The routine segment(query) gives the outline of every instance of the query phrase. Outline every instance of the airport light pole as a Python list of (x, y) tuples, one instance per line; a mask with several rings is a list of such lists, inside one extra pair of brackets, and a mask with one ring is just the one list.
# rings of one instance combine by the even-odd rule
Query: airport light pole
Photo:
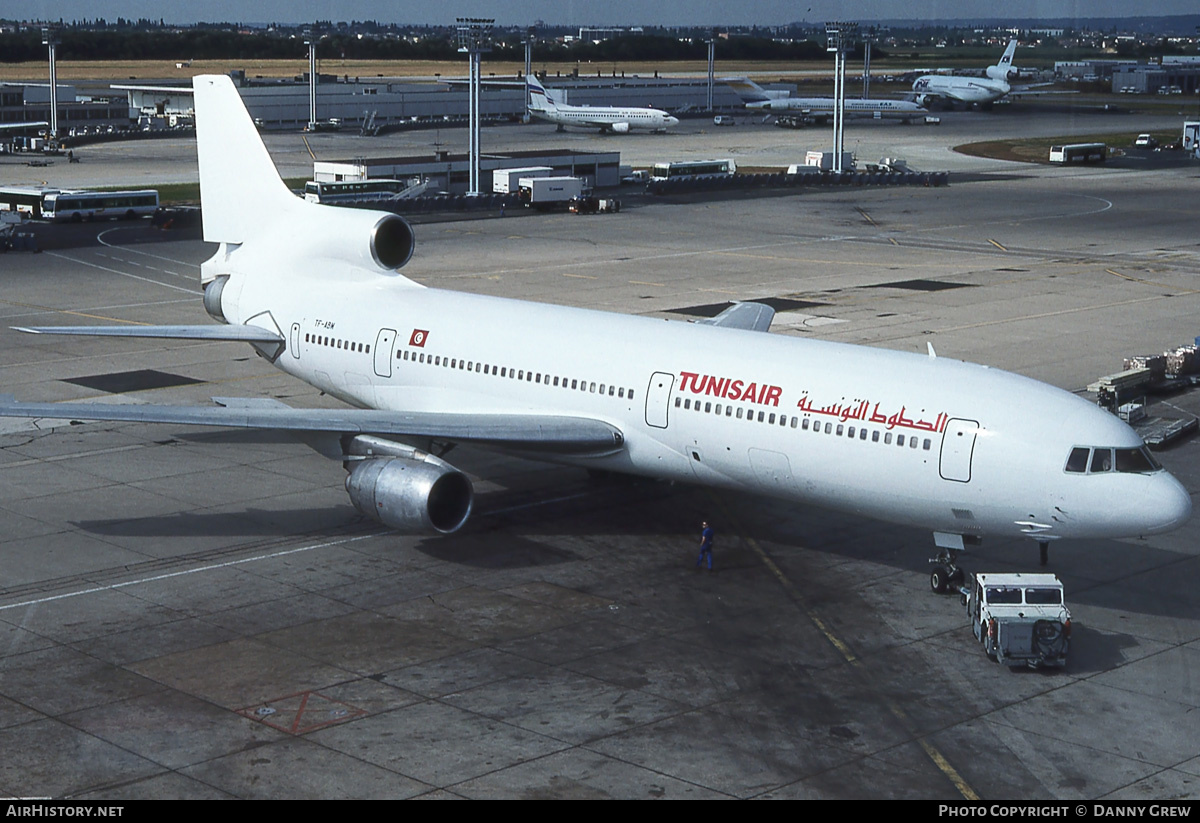
[(317, 81), (316, 70), (316, 46), (319, 39), (311, 29), (305, 28), (304, 33), (304, 42), (308, 49), (309, 71), (309, 100), (310, 114), (308, 128), (310, 132), (315, 131), (317, 127), (316, 94), (316, 85)]
[(56, 74), (56, 48), (60, 41), (58, 29), (53, 26), (44, 26), (42, 30), (42, 44), (48, 46), (50, 82), (50, 121), (49, 140), (57, 143), (58, 133), (57, 89)]
[(536, 38), (536, 26), (528, 26), (524, 40), (525, 52), (525, 80), (524, 93), (525, 109), (524, 116), (529, 119), (530, 103), (529, 79), (532, 71), (532, 55), (533, 45)]
[(490, 37), (494, 24), (494, 19), (472, 18), (457, 18), (457, 39), (460, 53), (467, 53), (469, 60), (469, 159), (470, 167), (468, 195), (480, 195), (480, 111), (481, 55), (491, 50)]
[(833, 171), (839, 173), (843, 171), (842, 160), (844, 149), (845, 72), (845, 63), (846, 51), (859, 24), (851, 22), (835, 22), (826, 22), (827, 50), (835, 55), (834, 128), (834, 146)]
[(707, 111), (711, 114), (714, 109), (714, 74), (715, 52), (715, 32), (710, 30), (709, 35), (706, 41), (707, 45), (707, 69), (708, 73), (707, 78), (708, 82), (707, 89)]
[(862, 34), (862, 41), (864, 45), (864, 55), (863, 88), (862, 99), (869, 99), (871, 50), (875, 37), (875, 32), (873, 29)]

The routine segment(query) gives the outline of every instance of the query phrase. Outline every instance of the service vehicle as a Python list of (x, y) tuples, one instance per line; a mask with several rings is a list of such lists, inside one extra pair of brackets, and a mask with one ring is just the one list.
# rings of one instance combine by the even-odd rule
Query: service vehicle
[(568, 205), (572, 199), (584, 196), (584, 182), (581, 178), (566, 176), (557, 177), (523, 177), (519, 179), (518, 198), (527, 206), (543, 210)]
[(1144, 133), (1138, 135), (1134, 142), (1134, 147), (1140, 148), (1153, 149), (1158, 146), (1158, 142), (1150, 133)]
[(963, 591), (963, 598), (975, 638), (981, 642), (988, 657), (1010, 667), (1061, 667), (1065, 665), (1068, 652), (1071, 629), (1070, 613), (1064, 604), (1063, 587), (1056, 575), (1048, 573), (979, 573)]
[(1090, 163), (1105, 162), (1107, 155), (1107, 145), (1103, 143), (1085, 143), (1083, 144), (1071, 144), (1051, 146), (1048, 159), (1050, 163), (1059, 164)]
[(619, 199), (609, 198), (598, 198), (594, 196), (584, 196), (571, 199), (568, 209), (573, 214), (591, 214), (614, 213), (619, 212), (621, 205)]

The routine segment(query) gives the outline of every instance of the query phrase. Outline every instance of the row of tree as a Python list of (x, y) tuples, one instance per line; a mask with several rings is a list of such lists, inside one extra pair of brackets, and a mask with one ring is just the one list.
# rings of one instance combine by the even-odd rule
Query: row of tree
[[(69, 28), (60, 30), (59, 59), (70, 60), (302, 59), (308, 53), (301, 39), (269, 33), (240, 33), (231, 29), (139, 30), (113, 27), (88, 30)], [(705, 60), (708, 46), (701, 40), (646, 34), (620, 36), (594, 43), (589, 41), (536, 43), (533, 56), (536, 62), (607, 62)], [(419, 38), (367, 37), (338, 33), (321, 38), (317, 55), (323, 59), (390, 60), (454, 60), (461, 59), (452, 35)], [(824, 44), (811, 41), (786, 42), (747, 36), (716, 40), (716, 57), (721, 60), (809, 60), (825, 58)], [(39, 61), (47, 57), (39, 31), (0, 34), (0, 62)], [(524, 61), (524, 46), (515, 38), (494, 43), (489, 60)]]

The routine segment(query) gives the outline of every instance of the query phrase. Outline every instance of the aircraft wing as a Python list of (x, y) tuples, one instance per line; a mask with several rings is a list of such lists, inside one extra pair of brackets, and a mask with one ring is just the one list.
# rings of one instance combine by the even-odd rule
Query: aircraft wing
[(49, 125), (46, 121), (31, 121), (27, 122), (21, 122), (0, 124), (0, 131), (15, 130), (45, 127)]
[(764, 332), (768, 331), (775, 314), (775, 310), (766, 304), (753, 302), (739, 302), (732, 305), (714, 317), (695, 321), (700, 324)]
[(166, 326), (138, 325), (110, 326), (11, 327), (18, 331), (35, 334), (98, 336), (202, 340), (271, 343), (281, 344), (286, 341), (277, 331), (249, 325), (223, 325), (211, 324), (199, 326), (176, 325)]
[(597, 456), (614, 452), (624, 444), (623, 434), (615, 426), (592, 418), (532, 414), (526, 415), (387, 411), (367, 409), (298, 409), (269, 398), (213, 398), (216, 406), (181, 406), (86, 403), (20, 403), (11, 395), (0, 395), (0, 417), (156, 423), (331, 434), (369, 434), (398, 437), (419, 437), (458, 442), (468, 442), (545, 453)]

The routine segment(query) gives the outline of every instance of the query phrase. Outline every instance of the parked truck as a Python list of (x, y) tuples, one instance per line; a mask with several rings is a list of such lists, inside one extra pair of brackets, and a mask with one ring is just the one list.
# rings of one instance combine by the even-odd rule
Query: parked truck
[(584, 196), (584, 181), (580, 178), (568, 177), (523, 177), (519, 179), (519, 198), (526, 206), (544, 210), (556, 208), (566, 208), (572, 199)]
[(1064, 603), (1062, 584), (1054, 573), (1021, 573), (987, 574), (981, 573), (975, 575), (969, 586), (963, 590), (963, 597), (975, 637), (981, 642), (988, 657), (1010, 667), (1061, 667), (1065, 665), (1069, 646), (1071, 626), (1070, 614)]

